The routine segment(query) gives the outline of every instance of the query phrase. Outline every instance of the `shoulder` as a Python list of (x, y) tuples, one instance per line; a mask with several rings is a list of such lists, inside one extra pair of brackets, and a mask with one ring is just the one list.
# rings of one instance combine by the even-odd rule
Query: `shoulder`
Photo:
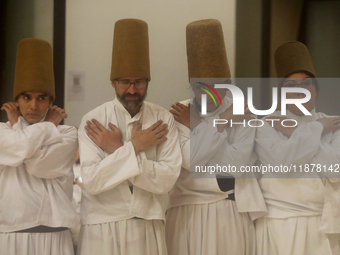
[(181, 101), (180, 102), (180, 103), (186, 106), (188, 106), (189, 105), (191, 100), (189, 99)]
[(322, 112), (317, 112), (316, 115), (317, 119), (321, 118), (330, 117), (337, 117), (339, 116), (332, 115), (328, 115)]
[(11, 126), (9, 122), (3, 123), (5, 122), (0, 122), (0, 130), (12, 129), (11, 128)]
[(156, 104), (148, 102), (144, 102), (144, 114), (148, 114), (147, 115), (156, 117), (158, 120), (160, 119), (166, 122), (174, 120), (172, 115), (169, 111), (162, 107)]
[(113, 101), (109, 101), (99, 106), (87, 113), (83, 116), (82, 122), (88, 120), (93, 119), (91, 118), (96, 118), (97, 120), (101, 118), (102, 116), (106, 116), (106, 115), (114, 110), (114, 105)]

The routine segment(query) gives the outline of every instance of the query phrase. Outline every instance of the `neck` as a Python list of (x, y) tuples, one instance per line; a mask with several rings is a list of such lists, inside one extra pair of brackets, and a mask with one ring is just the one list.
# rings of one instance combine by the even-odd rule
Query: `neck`
[(129, 113), (131, 116), (132, 117), (133, 117), (140, 111), (141, 107), (140, 105), (139, 107), (135, 108), (132, 109), (128, 108), (125, 107), (125, 108)]

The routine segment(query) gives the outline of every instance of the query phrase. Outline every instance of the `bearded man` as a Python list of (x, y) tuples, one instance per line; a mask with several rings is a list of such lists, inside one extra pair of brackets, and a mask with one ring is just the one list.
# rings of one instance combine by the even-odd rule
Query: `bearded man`
[(83, 189), (81, 207), (82, 228), (80, 234), (81, 238), (78, 252), (82, 255), (87, 254), (168, 254), (165, 243), (164, 228), (165, 212), (168, 202), (168, 193), (174, 184), (179, 174), (182, 160), (177, 131), (172, 115), (166, 110), (157, 105), (145, 102), (150, 77), (148, 35), (148, 27), (144, 21), (135, 19), (123, 19), (115, 23), (111, 76), (110, 81), (116, 92), (116, 97), (113, 101), (105, 103), (84, 116), (79, 129), (79, 137), (81, 168), (83, 183)]

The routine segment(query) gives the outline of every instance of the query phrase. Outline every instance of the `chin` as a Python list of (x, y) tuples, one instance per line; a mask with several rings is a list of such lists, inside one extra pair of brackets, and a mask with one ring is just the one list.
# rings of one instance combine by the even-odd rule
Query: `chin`
[(25, 118), (26, 121), (30, 124), (36, 124), (36, 123), (40, 122), (41, 119), (37, 119)]

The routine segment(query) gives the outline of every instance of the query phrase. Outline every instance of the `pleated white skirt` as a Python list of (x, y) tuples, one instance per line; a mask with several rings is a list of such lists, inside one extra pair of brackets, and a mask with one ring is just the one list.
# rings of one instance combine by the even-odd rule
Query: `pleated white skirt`
[(332, 235), (327, 235), (319, 231), (320, 216), (310, 216), (308, 217), (295, 217), (282, 219), (264, 218), (259, 218), (256, 222), (257, 254), (262, 255), (339, 255), (340, 235), (336, 234)]
[(189, 205), (180, 206), (172, 208), (167, 211), (166, 234), (166, 238), (169, 255), (255, 255), (255, 231), (254, 226), (248, 214), (238, 212), (235, 201), (228, 200), (224, 199), (217, 202), (207, 204)]
[(165, 239), (165, 232), (164, 221), (158, 220), (128, 219), (130, 220), (125, 220), (107, 223), (99, 224), (83, 225), (80, 231), (80, 235), (77, 252), (78, 255), (95, 255), (93, 254), (108, 255), (167, 255)]
[(50, 233), (0, 233), (0, 255), (73, 255), (74, 253), (70, 230), (65, 231)]

